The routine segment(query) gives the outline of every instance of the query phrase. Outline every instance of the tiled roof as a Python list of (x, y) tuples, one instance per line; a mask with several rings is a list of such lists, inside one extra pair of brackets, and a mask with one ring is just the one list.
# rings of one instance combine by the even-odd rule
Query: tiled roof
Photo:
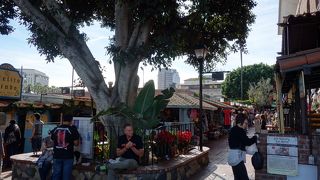
[(204, 101), (216, 107), (218, 107), (228, 109), (236, 109), (234, 107), (229, 105), (222, 102), (220, 102), (212, 100), (205, 98), (204, 97)]
[[(170, 98), (170, 101), (167, 107), (170, 108), (199, 108), (199, 99), (187, 94), (179, 93), (175, 92), (173, 96), (173, 97)], [(203, 109), (212, 110), (217, 110), (217, 107), (214, 106), (209, 104), (210, 103), (203, 102)]]

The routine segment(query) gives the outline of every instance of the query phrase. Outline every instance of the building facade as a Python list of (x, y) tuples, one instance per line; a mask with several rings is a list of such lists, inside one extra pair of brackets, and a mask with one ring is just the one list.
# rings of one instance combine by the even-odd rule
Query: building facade
[(177, 88), (180, 84), (180, 78), (179, 73), (175, 70), (177, 69), (160, 69), (158, 73), (158, 89), (162, 90), (170, 87)]
[[(204, 76), (203, 79), (203, 83), (202, 87), (203, 89), (203, 93), (204, 97), (217, 101), (219, 101), (223, 102), (222, 87), (222, 82), (224, 81), (217, 81), (213, 80), (211, 76)], [(189, 90), (193, 92), (198, 94), (199, 92), (199, 78), (191, 78), (184, 80), (184, 83), (180, 85), (181, 89)]]
[(25, 87), (33, 86), (38, 84), (42, 86), (48, 86), (49, 84), (49, 77), (44, 73), (35, 69), (18, 69), (22, 76), (23, 80), (23, 89), (27, 88)]

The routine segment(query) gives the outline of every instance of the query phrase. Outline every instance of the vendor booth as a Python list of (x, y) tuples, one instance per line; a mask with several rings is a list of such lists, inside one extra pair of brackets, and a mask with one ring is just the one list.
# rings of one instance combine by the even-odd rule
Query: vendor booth
[(275, 68), (275, 75), (277, 94), (277, 102), (278, 122), (276, 126), (273, 130), (259, 136), (258, 148), (263, 155), (265, 160), (265, 164), (263, 170), (257, 170), (255, 174), (256, 179), (307, 179), (314, 180), (319, 179), (320, 153), (320, 115), (319, 106), (320, 70), (320, 46), (319, 42), (320, 36), (319, 30), (320, 20), (320, 13), (307, 14), (296, 16), (288, 16), (281, 25), (283, 28), (283, 39), (281, 56), (277, 58), (277, 62)]

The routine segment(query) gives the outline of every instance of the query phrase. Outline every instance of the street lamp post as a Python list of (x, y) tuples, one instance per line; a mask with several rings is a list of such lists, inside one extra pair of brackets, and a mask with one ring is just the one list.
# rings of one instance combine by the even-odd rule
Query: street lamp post
[(208, 51), (207, 51), (206, 47), (200, 47), (202, 48), (195, 49), (195, 53), (196, 57), (199, 61), (199, 114), (200, 132), (200, 151), (203, 151), (203, 122), (202, 111), (203, 107), (202, 105), (203, 101), (202, 86), (202, 80), (203, 68), (204, 60), (206, 56)]

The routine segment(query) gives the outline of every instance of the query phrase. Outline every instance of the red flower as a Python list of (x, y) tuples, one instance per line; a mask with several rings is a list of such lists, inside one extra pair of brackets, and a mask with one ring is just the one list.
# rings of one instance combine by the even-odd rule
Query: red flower
[(175, 136), (169, 132), (165, 130), (163, 130), (157, 134), (155, 140), (157, 143), (164, 144), (172, 144), (174, 142), (175, 138)]
[(189, 130), (185, 131), (179, 131), (177, 132), (178, 142), (180, 144), (189, 144), (191, 141), (192, 135), (191, 131), (187, 131)]

